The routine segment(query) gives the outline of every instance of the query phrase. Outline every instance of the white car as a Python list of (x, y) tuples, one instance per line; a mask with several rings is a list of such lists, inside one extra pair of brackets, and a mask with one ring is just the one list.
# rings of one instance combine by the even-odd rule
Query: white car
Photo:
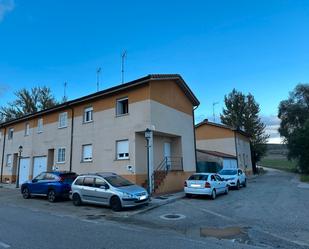
[(210, 173), (198, 173), (191, 175), (185, 182), (184, 187), (184, 191), (187, 197), (189, 198), (193, 195), (207, 195), (211, 197), (213, 199), (215, 199), (218, 194), (228, 194), (229, 188), (226, 181), (222, 180), (220, 176), (216, 174)]
[(239, 190), (241, 186), (246, 187), (247, 185), (247, 179), (245, 173), (240, 169), (223, 169), (217, 174), (219, 174), (221, 178), (225, 180), (230, 187), (234, 187), (238, 190)]

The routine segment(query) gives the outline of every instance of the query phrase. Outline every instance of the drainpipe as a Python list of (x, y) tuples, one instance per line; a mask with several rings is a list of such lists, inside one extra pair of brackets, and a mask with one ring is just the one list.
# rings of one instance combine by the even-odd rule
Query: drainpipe
[(194, 147), (195, 163), (195, 171), (197, 171), (197, 160), (196, 145), (196, 140), (195, 125), (195, 116), (194, 111), (199, 107), (197, 106), (192, 109), (193, 123), (193, 127), (194, 143)]
[(236, 136), (236, 132), (234, 129), (234, 133), (235, 147), (236, 153), (237, 167), (239, 168), (238, 152), (237, 145)]
[(3, 174), (4, 158), (5, 147), (6, 135), (6, 126), (4, 129), (3, 147), (2, 154), (1, 169), (1, 177), (0, 181), (2, 184), (3, 180)]
[(69, 168), (70, 166), (69, 170), (71, 173), (72, 169), (72, 163), (73, 147), (73, 138), (74, 122), (74, 111), (73, 107), (69, 108), (71, 109), (71, 131), (70, 146), (70, 157)]

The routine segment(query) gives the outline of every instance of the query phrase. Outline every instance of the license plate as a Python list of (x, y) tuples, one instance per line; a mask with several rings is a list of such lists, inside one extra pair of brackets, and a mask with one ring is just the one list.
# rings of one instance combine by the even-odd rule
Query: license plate
[(199, 184), (191, 184), (191, 187), (201, 187), (201, 185)]
[(142, 196), (138, 199), (141, 200), (147, 199), (146, 198), (146, 196)]

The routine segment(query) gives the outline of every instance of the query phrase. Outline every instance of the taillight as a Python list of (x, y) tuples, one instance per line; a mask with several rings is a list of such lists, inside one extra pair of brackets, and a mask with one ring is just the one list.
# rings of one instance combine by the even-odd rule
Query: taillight
[(64, 182), (65, 178), (64, 177), (60, 177), (59, 181), (62, 182)]
[(205, 184), (205, 188), (211, 188), (211, 186), (209, 182), (206, 182)]
[(187, 182), (185, 180), (184, 184), (184, 187), (187, 187)]

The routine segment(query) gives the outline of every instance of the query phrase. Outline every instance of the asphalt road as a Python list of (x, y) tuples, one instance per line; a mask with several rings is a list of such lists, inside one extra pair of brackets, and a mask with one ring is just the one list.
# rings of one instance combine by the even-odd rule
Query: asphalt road
[[(85, 249), (108, 248), (247, 248), (309, 248), (309, 189), (299, 187), (295, 175), (277, 171), (272, 171), (249, 182), (248, 187), (237, 191), (230, 191), (229, 196), (220, 196), (214, 201), (205, 198), (183, 199), (141, 214), (127, 215), (123, 213), (114, 214), (110, 209), (90, 206), (74, 207), (71, 202), (62, 202), (51, 204), (43, 199), (37, 199), (23, 200), (17, 190), (0, 189), (0, 248), (32, 249), (67, 248)], [(165, 214), (181, 214), (183, 219), (175, 220), (166, 220), (159, 217)], [(232, 234), (225, 237), (224, 228), (231, 228)]]

